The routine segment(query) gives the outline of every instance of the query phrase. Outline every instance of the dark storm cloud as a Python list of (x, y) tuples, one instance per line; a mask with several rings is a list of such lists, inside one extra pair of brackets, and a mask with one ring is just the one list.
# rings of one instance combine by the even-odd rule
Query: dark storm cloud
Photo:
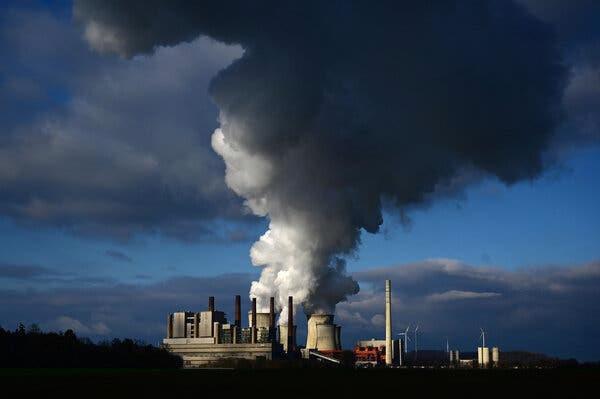
[(266, 297), (275, 293), (281, 306), (288, 295), (295, 295), (311, 311), (330, 311), (335, 304), (358, 291), (358, 285), (344, 276), (344, 268), (337, 257), (356, 251), (361, 231), (378, 232), (384, 206), (402, 211), (426, 204), (440, 196), (461, 192), (464, 176), (495, 176), (507, 184), (539, 176), (547, 166), (544, 156), (563, 114), (562, 97), (568, 76), (552, 27), (529, 14), (526, 8), (507, 1), (460, 2), (268, 1), (258, 3), (239, 1), (197, 3), (153, 1), (75, 1), (74, 14), (84, 27), (87, 40), (96, 50), (129, 56), (153, 52), (158, 46), (175, 45), (205, 35), (226, 43), (241, 44), (244, 55), (217, 74), (209, 90), (220, 111), (220, 128), (213, 136), (213, 148), (226, 160), (227, 182), (256, 215), (269, 217), (269, 230), (251, 250), (253, 264), (264, 267), (260, 280), (250, 290), (264, 305)]
[(562, 50), (572, 67), (569, 84), (566, 90), (564, 100), (568, 116), (558, 136), (559, 144), (569, 150), (573, 143), (587, 145), (597, 143), (600, 138), (600, 2), (592, 0), (562, 1), (558, 0), (518, 0), (523, 4), (535, 15), (547, 22), (555, 29)]
[(0, 67), (0, 213), (26, 225), (42, 225), (57, 226), (79, 234), (106, 235), (125, 240), (137, 233), (161, 232), (184, 240), (228, 238), (230, 228), (223, 224), (222, 219), (239, 220), (238, 230), (248, 230), (247, 222), (241, 221), (240, 203), (227, 189), (223, 181), (224, 167), (210, 148), (210, 135), (216, 124), (217, 109), (205, 95), (210, 77), (239, 54), (239, 50), (205, 40), (199, 40), (173, 48), (160, 49), (152, 56), (138, 58), (129, 62), (110, 57), (102, 57), (89, 50), (79, 29), (68, 19), (43, 11), (13, 8), (1, 10), (0, 49), (2, 60)]
[[(345, 347), (350, 348), (356, 339), (383, 338), (384, 279), (392, 278), (394, 332), (398, 333), (409, 324), (420, 323), (422, 333), (419, 338), (423, 348), (440, 349), (448, 336), (451, 346), (471, 352), (477, 343), (480, 327), (486, 328), (490, 343), (504, 350), (524, 349), (589, 360), (600, 360), (600, 350), (590, 344), (600, 333), (600, 323), (595, 316), (600, 310), (600, 294), (597, 289), (600, 279), (600, 262), (568, 267), (541, 267), (525, 270), (509, 271), (499, 268), (483, 268), (470, 266), (454, 260), (438, 259), (383, 268), (353, 274), (364, 289), (348, 302), (338, 305), (336, 319), (343, 327), (342, 338)], [(181, 277), (144, 285), (105, 283), (91, 285), (71, 282), (56, 288), (40, 288), (26, 291), (0, 290), (0, 325), (14, 328), (18, 322), (39, 323), (46, 328), (65, 329), (80, 323), (82, 334), (100, 338), (108, 336), (128, 336), (156, 343), (165, 335), (167, 313), (179, 310), (204, 310), (209, 295), (216, 296), (217, 307), (232, 316), (234, 295), (245, 292), (249, 283), (256, 275), (237, 274), (209, 277)], [(297, 321), (301, 330), (299, 342), (305, 339), (305, 319), (299, 314)], [(249, 303), (243, 302), (244, 311), (249, 310)]]
[(124, 253), (120, 251), (114, 250), (106, 250), (104, 254), (113, 259), (123, 262), (131, 263), (133, 260), (131, 257)]

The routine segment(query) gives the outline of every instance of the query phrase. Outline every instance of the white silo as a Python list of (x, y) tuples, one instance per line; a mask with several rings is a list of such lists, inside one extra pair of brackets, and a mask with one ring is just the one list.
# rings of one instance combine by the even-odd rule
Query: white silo
[(497, 366), (499, 362), (499, 348), (497, 347), (493, 347), (492, 350), (492, 360), (494, 364), (495, 365)]
[(483, 366), (488, 366), (490, 362), (490, 351), (488, 347), (484, 347), (482, 348)]

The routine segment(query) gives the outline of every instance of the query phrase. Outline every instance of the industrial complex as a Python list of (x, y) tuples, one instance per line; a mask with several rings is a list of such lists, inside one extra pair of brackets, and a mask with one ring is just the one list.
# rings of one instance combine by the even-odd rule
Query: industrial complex
[[(234, 299), (234, 321), (228, 321), (224, 312), (216, 310), (214, 297), (209, 297), (207, 310), (197, 312), (181, 311), (168, 315), (167, 337), (163, 339), (162, 347), (181, 357), (185, 368), (193, 368), (209, 366), (225, 359), (269, 360), (278, 359), (313, 359), (325, 362), (340, 364), (344, 358), (341, 343), (341, 326), (334, 324), (334, 314), (312, 314), (307, 316), (307, 340), (304, 346), (298, 345), (296, 339), (297, 325), (294, 324), (293, 305), (293, 297), (288, 297), (288, 309), (287, 320), (280, 320), (278, 327), (275, 322), (275, 299), (271, 297), (269, 303), (269, 312), (257, 312), (257, 300), (253, 297), (251, 309), (248, 313), (248, 326), (242, 326), (241, 296), (237, 295)], [(396, 367), (406, 366), (406, 359), (408, 336), (408, 330), (398, 335), (404, 335), (404, 339), (394, 339), (392, 332), (392, 314), (391, 281), (386, 279), (385, 288), (385, 339), (358, 340), (351, 353), (354, 366), (359, 367), (375, 367), (379, 366)], [(485, 346), (485, 332), (481, 329), (482, 346), (477, 348), (477, 367), (487, 367), (499, 364), (499, 349), (495, 347), (491, 349)], [(448, 350), (448, 366), (453, 367), (475, 367), (475, 359), (460, 359), (459, 350)]]

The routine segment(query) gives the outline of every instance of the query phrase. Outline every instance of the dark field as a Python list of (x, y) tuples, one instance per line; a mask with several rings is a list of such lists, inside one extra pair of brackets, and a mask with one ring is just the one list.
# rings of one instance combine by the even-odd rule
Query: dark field
[(568, 397), (594, 397), (600, 386), (600, 370), (596, 368), (578, 368), (574, 369), (535, 370), (466, 370), (428, 369), (375, 370), (331, 369), (234, 370), (147, 370), (125, 369), (0, 369), (0, 382), (4, 393), (13, 392), (22, 397), (103, 397), (146, 396), (165, 395), (164, 398), (203, 397), (210, 392), (219, 392), (223, 395), (239, 394), (248, 397), (264, 396), (268, 394), (290, 397), (322, 397), (331, 393), (333, 398), (362, 396), (375, 398), (388, 393), (391, 398), (410, 393), (426, 398), (432, 393), (453, 397), (495, 396), (500, 393), (512, 398), (531, 393), (532, 397), (553, 396), (559, 393), (566, 393)]

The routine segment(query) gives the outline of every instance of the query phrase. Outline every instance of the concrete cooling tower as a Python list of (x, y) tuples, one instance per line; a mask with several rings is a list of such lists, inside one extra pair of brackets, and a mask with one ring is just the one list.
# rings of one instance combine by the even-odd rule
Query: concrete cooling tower
[(309, 350), (329, 351), (336, 350), (341, 350), (341, 327), (334, 324), (333, 322), (334, 316), (329, 314), (313, 314), (308, 316), (308, 325), (306, 349)]

